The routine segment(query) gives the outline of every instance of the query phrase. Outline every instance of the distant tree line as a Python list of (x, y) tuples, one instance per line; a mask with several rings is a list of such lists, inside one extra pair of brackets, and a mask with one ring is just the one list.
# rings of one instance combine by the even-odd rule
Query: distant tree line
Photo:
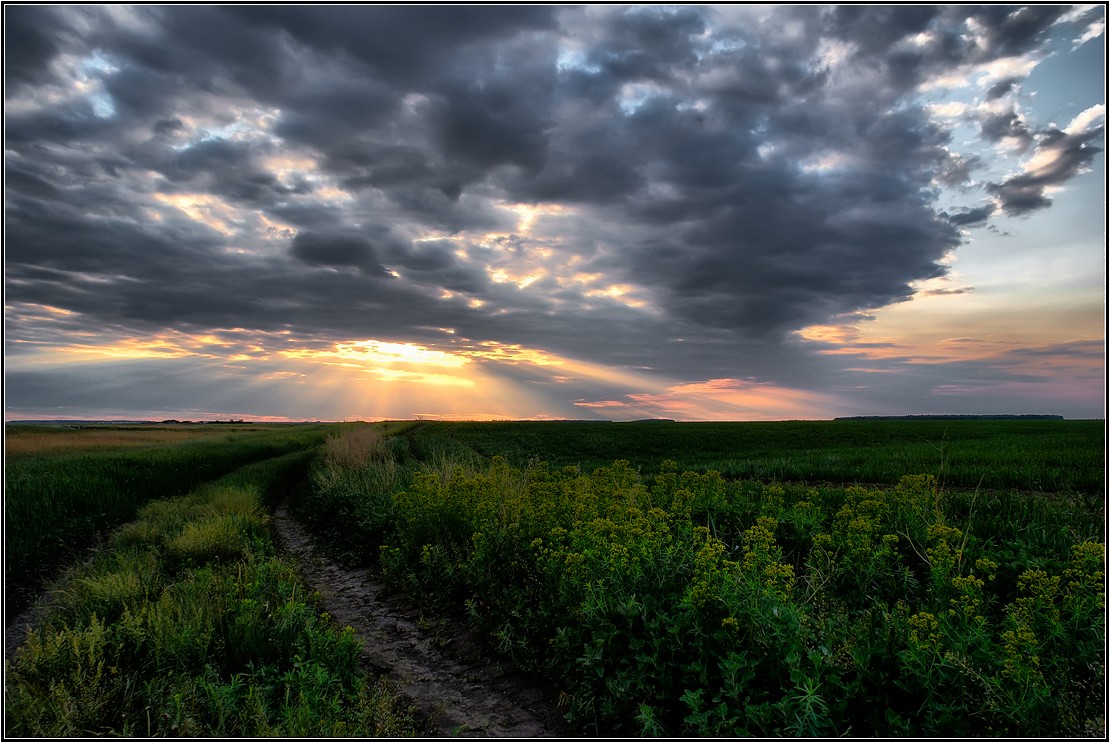
[(971, 414), (943, 415), (925, 414), (917, 415), (877, 416), (858, 416), (838, 417), (833, 419), (838, 421), (849, 420), (946, 420), (950, 419), (963, 420), (1064, 420), (1063, 416), (1046, 414), (985, 414), (981, 415)]

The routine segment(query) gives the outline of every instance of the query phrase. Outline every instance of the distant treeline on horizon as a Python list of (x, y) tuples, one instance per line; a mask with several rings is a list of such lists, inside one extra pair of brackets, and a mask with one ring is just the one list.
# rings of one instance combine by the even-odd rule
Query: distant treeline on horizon
[(920, 414), (918, 415), (872, 416), (850, 416), (833, 418), (837, 421), (850, 420), (945, 420), (949, 419), (966, 420), (1064, 420), (1063, 416), (1046, 414), (985, 414), (981, 415), (969, 414), (944, 415), (938, 414)]

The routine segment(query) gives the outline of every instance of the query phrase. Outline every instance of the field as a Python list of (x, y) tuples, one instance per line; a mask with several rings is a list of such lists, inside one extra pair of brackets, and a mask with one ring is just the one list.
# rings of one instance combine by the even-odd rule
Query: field
[(6, 426), (5, 454), (9, 459), (45, 456), (68, 453), (93, 452), (124, 448), (150, 448), (187, 441), (221, 440), (230, 435), (267, 430), (261, 426), (224, 424), (216, 425), (186, 425), (56, 424), (50, 425), (17, 424)]
[(461, 611), (519, 664), (558, 681), (568, 718), (584, 733), (648, 735), (1083, 735), (1102, 727), (1104, 554), (1103, 424), (1083, 421), (840, 421), (744, 424), (610, 423), (419, 423), (386, 432), (354, 428), (330, 443), (304, 505), (304, 516), (435, 611)]
[(90, 546), (100, 533), (133, 517), (138, 508), (150, 500), (180, 494), (248, 463), (320, 445), (329, 430), (326, 426), (217, 426), (102, 426), (75, 428), (56, 426), (9, 426), (5, 432), (5, 611), (16, 612), (23, 608), (46, 577)]
[[(555, 681), (566, 718), (579, 732), (622, 735), (1085, 736), (1104, 732), (1105, 452), (1103, 421), (928, 420), (753, 423), (396, 423), (336, 425), (10, 431), (5, 478), (6, 600), (29, 594), (95, 543), (98, 549), (51, 587), (55, 612), (8, 670), (9, 708), (22, 723), (11, 734), (147, 733), (141, 711), (173, 685), (177, 708), (158, 711), (155, 734), (299, 734), (338, 735), (339, 731), (416, 730), (391, 697), (354, 672), (351, 642), (307, 608), (267, 539), (260, 510), (282, 497), (334, 552), (374, 567), (389, 583), (421, 601), (428, 616), (463, 616), (516, 665)], [(162, 624), (186, 594), (209, 613), (172, 632)], [(119, 703), (74, 722), (91, 678), (100, 696)], [(230, 644), (255, 649), (223, 666), (210, 656)], [(139, 659), (123, 687), (109, 679), (132, 654)], [(274, 627), (259, 604), (292, 606)], [(265, 656), (275, 641), (289, 653)]]
[(16, 431), (43, 443), (40, 452), (26, 445), (7, 462), (5, 510), (8, 550), (6, 589), (41, 587), (44, 570), (15, 549), (59, 550), (70, 559), (83, 557), (51, 581), (35, 626), (17, 652), (5, 656), (5, 735), (19, 737), (139, 736), (144, 737), (372, 737), (412, 735), (417, 728), (405, 701), (392, 687), (366, 675), (359, 663), (360, 642), (349, 630), (335, 627), (297, 576), (295, 565), (277, 554), (267, 527), (266, 506), (301, 481), (329, 426), (223, 427), (184, 434), (162, 428)]
[(500, 454), (519, 467), (536, 458), (556, 466), (575, 465), (588, 472), (622, 458), (639, 468), (654, 468), (665, 459), (674, 460), (681, 470), (718, 471), (726, 478), (774, 481), (895, 484), (905, 474), (933, 473), (944, 486), (965, 488), (1016, 489), (1029, 491), (1102, 493), (1104, 482), (1103, 421), (1007, 420), (952, 420), (866, 420), (729, 423), (680, 423), (660, 421), (618, 423), (560, 422), (419, 423), (405, 434), (418, 444), (449, 439), (486, 457)]

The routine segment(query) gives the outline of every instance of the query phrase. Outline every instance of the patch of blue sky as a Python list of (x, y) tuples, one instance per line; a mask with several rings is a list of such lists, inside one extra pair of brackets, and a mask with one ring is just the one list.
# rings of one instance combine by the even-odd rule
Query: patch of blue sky
[[(1090, 318), (1092, 325), (1100, 326), (1104, 317), (1105, 277), (1105, 161), (1097, 157), (1088, 172), (1076, 177), (1049, 195), (1053, 206), (1012, 217), (1000, 211), (993, 216), (988, 228), (971, 229), (969, 242), (958, 249), (956, 268), (964, 281), (976, 287), (976, 292), (1023, 298), (1014, 307), (1033, 306), (1050, 300), (1079, 308), (1094, 308), (1096, 315)], [(1091, 329), (1076, 326), (1073, 330), (1078, 336)]]
[(1092, 105), (1105, 102), (1106, 64), (1104, 45), (1096, 38), (1074, 49), (1063, 45), (1070, 42), (1061, 41), (1061, 49), (1037, 65), (1030, 74), (1027, 83), (1029, 89), (1038, 91), (1032, 98), (1036, 110), (1046, 117), (1045, 123), (1054, 123), (1063, 128), (1077, 115)]
[(651, 83), (629, 83), (622, 86), (618, 103), (619, 107), (626, 116), (631, 116), (650, 99), (659, 95), (664, 92), (659, 86)]
[(93, 109), (93, 113), (99, 118), (105, 119), (114, 117), (116, 113), (116, 108), (113, 100), (110, 95), (102, 91), (88, 95), (88, 97)]
[(186, 142), (170, 147), (177, 152), (182, 152), (204, 142), (220, 140), (233, 140), (252, 129), (244, 122), (238, 120), (225, 125), (206, 127), (199, 130), (198, 135), (191, 138)]
[(600, 73), (603, 70), (600, 66), (590, 63), (581, 51), (564, 47), (560, 49), (556, 63), (558, 71), (572, 70), (585, 72), (592, 75)]
[(94, 115), (100, 118), (111, 118), (115, 116), (116, 110), (115, 102), (103, 87), (102, 80), (107, 77), (119, 72), (119, 67), (107, 56), (99, 50), (94, 50), (91, 54), (78, 62), (76, 69), (76, 77), (82, 91), (92, 107)]
[(113, 74), (119, 71), (119, 68), (111, 59), (98, 49), (93, 51), (90, 55), (84, 58), (78, 63), (77, 68), (79, 75), (83, 81), (93, 78), (103, 78), (104, 76)]

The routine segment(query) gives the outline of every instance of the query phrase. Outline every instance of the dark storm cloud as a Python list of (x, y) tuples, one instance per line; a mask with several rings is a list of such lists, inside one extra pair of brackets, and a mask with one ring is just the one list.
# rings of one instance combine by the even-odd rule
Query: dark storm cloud
[(439, 105), (435, 105), (428, 110), (427, 115), (436, 133), (437, 142), (446, 154), (478, 169), (487, 169), (506, 164), (514, 164), (533, 171), (541, 166), (545, 158), (546, 143), (544, 135), (545, 123), (530, 104), (514, 87), (480, 85), (455, 90)]
[[(827, 14), (829, 34), (853, 44), (855, 62), (881, 72), (883, 85), (902, 92), (923, 81), (928, 74), (954, 68), (962, 64), (977, 64), (1008, 57), (1019, 57), (1044, 43), (1053, 27), (1068, 10), (1068, 5), (1016, 6), (1012, 5), (976, 6), (944, 5), (926, 6), (837, 6)], [(996, 82), (987, 93), (987, 100), (997, 99), (1021, 80), (1015, 78)]]
[(92, 17), (93, 32), (89, 36), (90, 46), (107, 50), (122, 63), (121, 73), (109, 81), (109, 88), (127, 109), (137, 114), (174, 106), (176, 95), (191, 89), (218, 95), (244, 93), (262, 101), (280, 98), (289, 87), (296, 84), (301, 71), (280, 37), (245, 21), (229, 7), (211, 6), (135, 6), (127, 9), (137, 17), (134, 24), (114, 24), (94, 8), (80, 10)]
[(914, 6), (908, 7), (884, 6), (847, 5), (836, 7), (831, 13), (831, 28), (843, 39), (853, 41), (857, 46), (859, 56), (866, 57), (885, 51), (907, 36), (919, 33), (925, 30), (940, 11), (939, 6)]
[(676, 69), (692, 66), (695, 61), (698, 47), (696, 39), (706, 28), (701, 9), (688, 7), (674, 8), (649, 8), (623, 8), (608, 19), (604, 41), (592, 50), (587, 59), (589, 64), (602, 70), (604, 75), (617, 81), (634, 80), (654, 80), (665, 81), (671, 79)]
[(484, 272), (463, 264), (456, 256), (457, 245), (449, 241), (431, 241), (425, 240), (416, 245), (406, 246), (395, 243), (385, 257), (385, 261), (391, 268), (400, 271), (405, 278), (424, 285), (441, 287), (450, 291), (464, 292), (477, 295), (488, 290), (489, 281)]
[(48, 64), (61, 49), (56, 36), (65, 28), (59, 21), (53, 9), (47, 6), (11, 5), (4, 8), (4, 71), (6, 83), (10, 85), (30, 85), (49, 78)]
[[(955, 232), (933, 214), (920, 190), (925, 179), (944, 158), (945, 136), (917, 114), (894, 114), (863, 120), (846, 110), (832, 121), (817, 91), (791, 104), (772, 105), (779, 96), (788, 99), (809, 85), (805, 77), (788, 68), (750, 65), (744, 69), (769, 93), (766, 101), (748, 101), (738, 110), (732, 93), (697, 109), (680, 107), (681, 100), (662, 95), (646, 100), (632, 113), (617, 113), (597, 125), (612, 128), (628, 153), (626, 161), (643, 163), (655, 182), (669, 187), (660, 194), (626, 192), (626, 207), (640, 224), (653, 224), (653, 237), (623, 246), (609, 270), (625, 270), (631, 280), (657, 288), (670, 309), (691, 321), (740, 330), (749, 335), (784, 332), (820, 318), (908, 297), (907, 275), (930, 276), (939, 273), (934, 261), (959, 241)], [(817, 159), (844, 152), (841, 145), (849, 135), (855, 144), (851, 155), (859, 165), (822, 174)], [(569, 150), (553, 160), (572, 172), (576, 163), (597, 153)], [(733, 122), (762, 120), (772, 136)], [(813, 173), (798, 172), (798, 161), (808, 156), (815, 159)], [(725, 70), (733, 56), (727, 53), (713, 63)], [(715, 82), (719, 89), (730, 86), (726, 77)], [(630, 189), (639, 188), (642, 181), (628, 179)], [(770, 140), (772, 152), (758, 152)]]
[(12, 189), (13, 193), (24, 194), (35, 199), (56, 200), (62, 195), (59, 189), (45, 179), (34, 173), (22, 170), (18, 163), (6, 163), (5, 172), (5, 179), (8, 186)]
[(376, 251), (369, 241), (357, 235), (330, 235), (307, 232), (299, 232), (292, 242), (291, 253), (296, 259), (311, 265), (334, 266), (361, 266), (374, 267), (384, 272), (377, 260)]
[(395, 91), (375, 81), (358, 78), (352, 79), (334, 79), (325, 77), (307, 89), (296, 91), (284, 97), (283, 104), (289, 108), (282, 116), (275, 133), (282, 137), (324, 148), (330, 143), (354, 140), (358, 143), (360, 133), (376, 126), (395, 113), (400, 103)]
[(287, 193), (312, 190), (310, 186), (302, 183), (297, 187), (281, 185), (272, 173), (258, 167), (254, 162), (256, 155), (250, 147), (219, 139), (212, 139), (195, 144), (159, 163), (152, 163), (174, 186), (164, 190), (201, 190), (236, 200), (269, 206)]
[[(6, 289), (12, 300), (80, 312), (91, 324), (142, 330), (247, 327), (270, 331), (292, 328), (315, 339), (387, 338), (433, 343), (441, 326), (472, 338), (524, 344), (603, 361), (727, 374), (738, 347), (758, 350), (746, 364), (770, 373), (789, 354), (780, 341), (807, 324), (909, 298), (915, 281), (944, 275), (938, 260), (962, 241), (958, 227), (985, 223), (987, 206), (946, 215), (936, 207), (935, 183), (964, 184), (977, 159), (951, 153), (952, 141), (913, 99), (914, 86), (930, 74), (1033, 49), (1065, 9), (940, 6), (734, 9), (540, 6), (6, 6)], [(1044, 190), (1077, 174), (1096, 152), (1090, 135), (1041, 134), (1036, 147), (1055, 153), (1052, 168), (993, 186), (1005, 210), (1013, 214), (1047, 204)], [(503, 205), (541, 203), (567, 207), (561, 235), (524, 239)], [(624, 283), (645, 291), (651, 314), (591, 296), (564, 280), (571, 271), (602, 274), (597, 289)], [(511, 259), (543, 268), (526, 290), (488, 275)], [(992, 140), (1025, 132), (1014, 114), (983, 122), (983, 136)], [(822, 41), (844, 43), (850, 52), (842, 65), (819, 58)], [(681, 335), (692, 340), (682, 355), (657, 340)], [(970, 42), (966, 17), (974, 17), (981, 43)]]
[(335, 6), (323, 12), (309, 6), (237, 6), (222, 9), (245, 25), (278, 29), (300, 43), (325, 55), (340, 53), (367, 66), (376, 73), (398, 84), (418, 87), (450, 70), (460, 47), (497, 43), (522, 31), (554, 29), (556, 8), (552, 6), (470, 7), (464, 6), (412, 7), (390, 6)]
[(99, 214), (94, 220), (87, 217), (80, 202), (75, 207), (66, 201), (25, 201), (5, 221), (5, 259), (8, 279), (25, 269), (45, 267), (95, 274), (130, 275), (143, 280), (166, 279), (180, 266), (212, 257), (221, 242), (212, 231), (187, 220), (157, 226), (140, 224), (125, 209), (123, 215)]
[(342, 210), (331, 204), (309, 201), (294, 201), (279, 201), (268, 208), (268, 213), (279, 219), (284, 223), (288, 223), (298, 230), (324, 230), (341, 222), (346, 217)]

